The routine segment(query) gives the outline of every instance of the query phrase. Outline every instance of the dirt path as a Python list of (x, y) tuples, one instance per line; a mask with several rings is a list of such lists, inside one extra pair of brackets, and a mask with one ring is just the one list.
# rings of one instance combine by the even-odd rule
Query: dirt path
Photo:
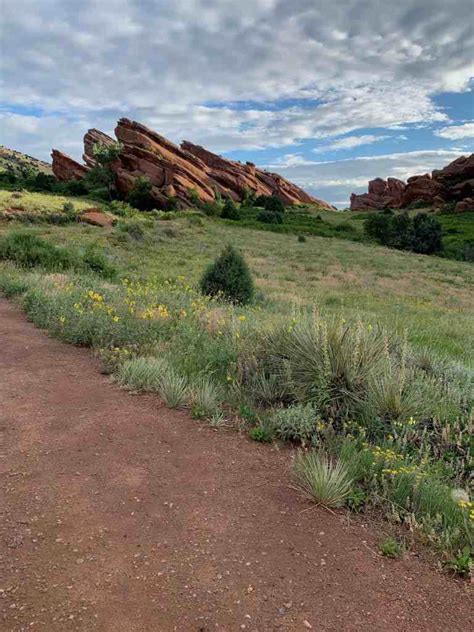
[(0, 298), (0, 426), (1, 448), (0, 605), (2, 630), (160, 631), (269, 630), (464, 630), (469, 628), (469, 599), (466, 585), (441, 575), (415, 560), (387, 561), (370, 551), (377, 546), (371, 529), (316, 509), (302, 512), (307, 506), (287, 485), (287, 456), (223, 430), (217, 432), (181, 414), (164, 409), (154, 397), (135, 397), (116, 388), (101, 374), (90, 352), (61, 344), (33, 327), (16, 308)]

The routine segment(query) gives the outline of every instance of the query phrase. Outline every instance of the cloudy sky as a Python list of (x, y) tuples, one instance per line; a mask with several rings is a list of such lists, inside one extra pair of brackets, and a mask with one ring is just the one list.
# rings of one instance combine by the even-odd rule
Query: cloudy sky
[(80, 158), (84, 131), (93, 126), (112, 134), (116, 120), (123, 115), (143, 122), (176, 142), (190, 139), (224, 155), (275, 169), (319, 196), (343, 207), (347, 205), (350, 191), (364, 192), (368, 178), (389, 175), (402, 178), (442, 166), (456, 157), (474, 150), (474, 110), (473, 95), (474, 23), (472, 0), (218, 0), (0, 0), (0, 143), (47, 160), (52, 146)]

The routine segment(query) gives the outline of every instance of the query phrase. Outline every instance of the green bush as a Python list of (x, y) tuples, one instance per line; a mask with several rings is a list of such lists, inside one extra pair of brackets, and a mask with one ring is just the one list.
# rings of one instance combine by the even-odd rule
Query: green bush
[(413, 230), (413, 225), (411, 220), (407, 213), (399, 213), (401, 214), (394, 215), (390, 217), (390, 229), (389, 234), (390, 242), (388, 243), (391, 247), (402, 250), (408, 249), (412, 246)]
[(178, 209), (178, 199), (174, 196), (175, 197), (172, 196), (168, 197), (165, 210), (169, 212), (176, 212)]
[(300, 442), (303, 444), (310, 442), (316, 433), (316, 423), (318, 418), (314, 408), (310, 405), (298, 405), (287, 408), (283, 408), (274, 413), (271, 419), (275, 435), (282, 440)]
[(283, 216), (281, 213), (268, 210), (263, 210), (257, 215), (257, 220), (264, 223), (273, 224), (283, 224)]
[(118, 227), (120, 231), (127, 234), (131, 238), (136, 241), (143, 241), (145, 237), (145, 231), (143, 225), (143, 223), (138, 220), (130, 220), (128, 221), (119, 221)]
[(236, 249), (229, 245), (224, 249), (219, 257), (209, 267), (205, 272), (200, 283), (201, 291), (205, 294), (211, 296), (220, 296), (234, 303), (247, 304), (254, 298), (254, 283), (249, 269), (243, 257)]
[(118, 217), (122, 217), (126, 218), (135, 216), (137, 213), (137, 209), (132, 206), (126, 202), (118, 200), (115, 200), (110, 203), (109, 208), (110, 212)]
[(265, 210), (277, 213), (285, 213), (285, 207), (281, 200), (275, 196), (271, 196), (259, 195), (255, 200), (254, 204), (258, 207), (263, 207)]
[(433, 254), (442, 250), (442, 228), (438, 220), (434, 217), (423, 213), (419, 213), (414, 217), (413, 224), (412, 248), (415, 252), (423, 254)]
[(364, 231), (371, 238), (386, 246), (398, 249), (409, 250), (422, 254), (433, 254), (442, 250), (442, 226), (435, 217), (422, 213), (417, 214), (412, 220), (407, 213), (402, 212), (398, 214), (373, 213), (364, 222)]
[(221, 217), (225, 219), (236, 220), (240, 220), (240, 215), (239, 210), (231, 198), (226, 198), (225, 202), (222, 210)]
[(401, 553), (401, 546), (397, 541), (392, 538), (388, 538), (379, 544), (379, 549), (381, 554), (386, 557), (392, 558), (396, 558), (400, 557)]
[(383, 245), (389, 245), (391, 238), (391, 216), (384, 213), (373, 212), (364, 222), (364, 228), (365, 232), (369, 237), (374, 239)]
[(86, 248), (82, 257), (82, 262), (85, 268), (107, 279), (113, 279), (116, 275), (116, 269), (108, 261), (104, 254), (98, 251), (94, 246), (91, 245)]
[(144, 211), (150, 211), (154, 209), (157, 204), (151, 193), (152, 186), (150, 181), (147, 177), (141, 176), (136, 179), (132, 189), (126, 199), (127, 203), (139, 210)]
[(0, 259), (5, 260), (9, 260), (22, 267), (28, 268), (41, 267), (47, 270), (52, 271), (64, 270), (73, 267), (77, 265), (77, 261), (70, 251), (64, 248), (58, 247), (53, 245), (34, 234), (19, 231), (10, 233), (0, 241)]
[(265, 210), (270, 211), (277, 213), (285, 213), (285, 207), (283, 203), (280, 199), (275, 196), (270, 196), (266, 198), (264, 205)]
[(199, 202), (198, 206), (206, 216), (211, 217), (219, 217), (221, 214), (221, 205), (216, 202)]

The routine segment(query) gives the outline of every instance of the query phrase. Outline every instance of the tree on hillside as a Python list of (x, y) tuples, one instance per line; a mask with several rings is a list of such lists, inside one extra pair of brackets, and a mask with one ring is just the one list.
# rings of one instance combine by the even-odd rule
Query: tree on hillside
[(436, 218), (424, 213), (419, 213), (414, 217), (413, 224), (412, 249), (415, 252), (423, 254), (433, 254), (442, 250), (442, 226)]
[(105, 189), (109, 199), (113, 199), (116, 191), (115, 186), (115, 175), (112, 169), (112, 165), (118, 158), (123, 148), (122, 144), (118, 142), (107, 145), (100, 143), (94, 144), (92, 151), (96, 164), (88, 173), (86, 177), (88, 186), (91, 190), (98, 189)]
[(231, 198), (226, 198), (221, 214), (221, 217), (225, 219), (238, 220), (240, 219), (239, 209), (236, 206), (234, 202)]

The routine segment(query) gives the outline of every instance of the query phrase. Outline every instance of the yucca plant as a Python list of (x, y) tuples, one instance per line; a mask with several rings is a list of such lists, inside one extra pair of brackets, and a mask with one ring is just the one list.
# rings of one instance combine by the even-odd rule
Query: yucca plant
[(352, 490), (352, 481), (349, 476), (347, 468), (341, 460), (331, 460), (327, 455), (313, 451), (312, 452), (296, 455), (294, 462), (294, 477), (295, 485), (306, 497), (320, 505), (328, 507), (337, 507), (342, 505)]
[(353, 413), (366, 396), (370, 379), (376, 374), (384, 359), (384, 350), (387, 342), (381, 329), (365, 326), (361, 323), (347, 324), (342, 320), (335, 319), (326, 321), (317, 316), (313, 318), (304, 318), (295, 327), (277, 330), (269, 334), (264, 341), (267, 364), (271, 372), (276, 374), (281, 382), (286, 385), (288, 395), (303, 403), (312, 403), (323, 414), (329, 414), (333, 417), (347, 416)]
[(208, 378), (201, 375), (192, 386), (191, 391), (192, 406), (191, 408), (193, 417), (200, 419), (205, 419), (213, 417), (214, 414), (218, 412), (222, 399), (222, 389)]
[(131, 389), (143, 391), (156, 392), (160, 391), (162, 379), (169, 369), (167, 362), (165, 360), (151, 357), (138, 357), (127, 360), (120, 365), (114, 377), (118, 383)]
[(184, 406), (188, 403), (189, 399), (188, 381), (184, 377), (179, 375), (173, 370), (169, 368), (163, 375), (160, 380), (159, 387), (159, 394), (169, 408), (180, 408)]

